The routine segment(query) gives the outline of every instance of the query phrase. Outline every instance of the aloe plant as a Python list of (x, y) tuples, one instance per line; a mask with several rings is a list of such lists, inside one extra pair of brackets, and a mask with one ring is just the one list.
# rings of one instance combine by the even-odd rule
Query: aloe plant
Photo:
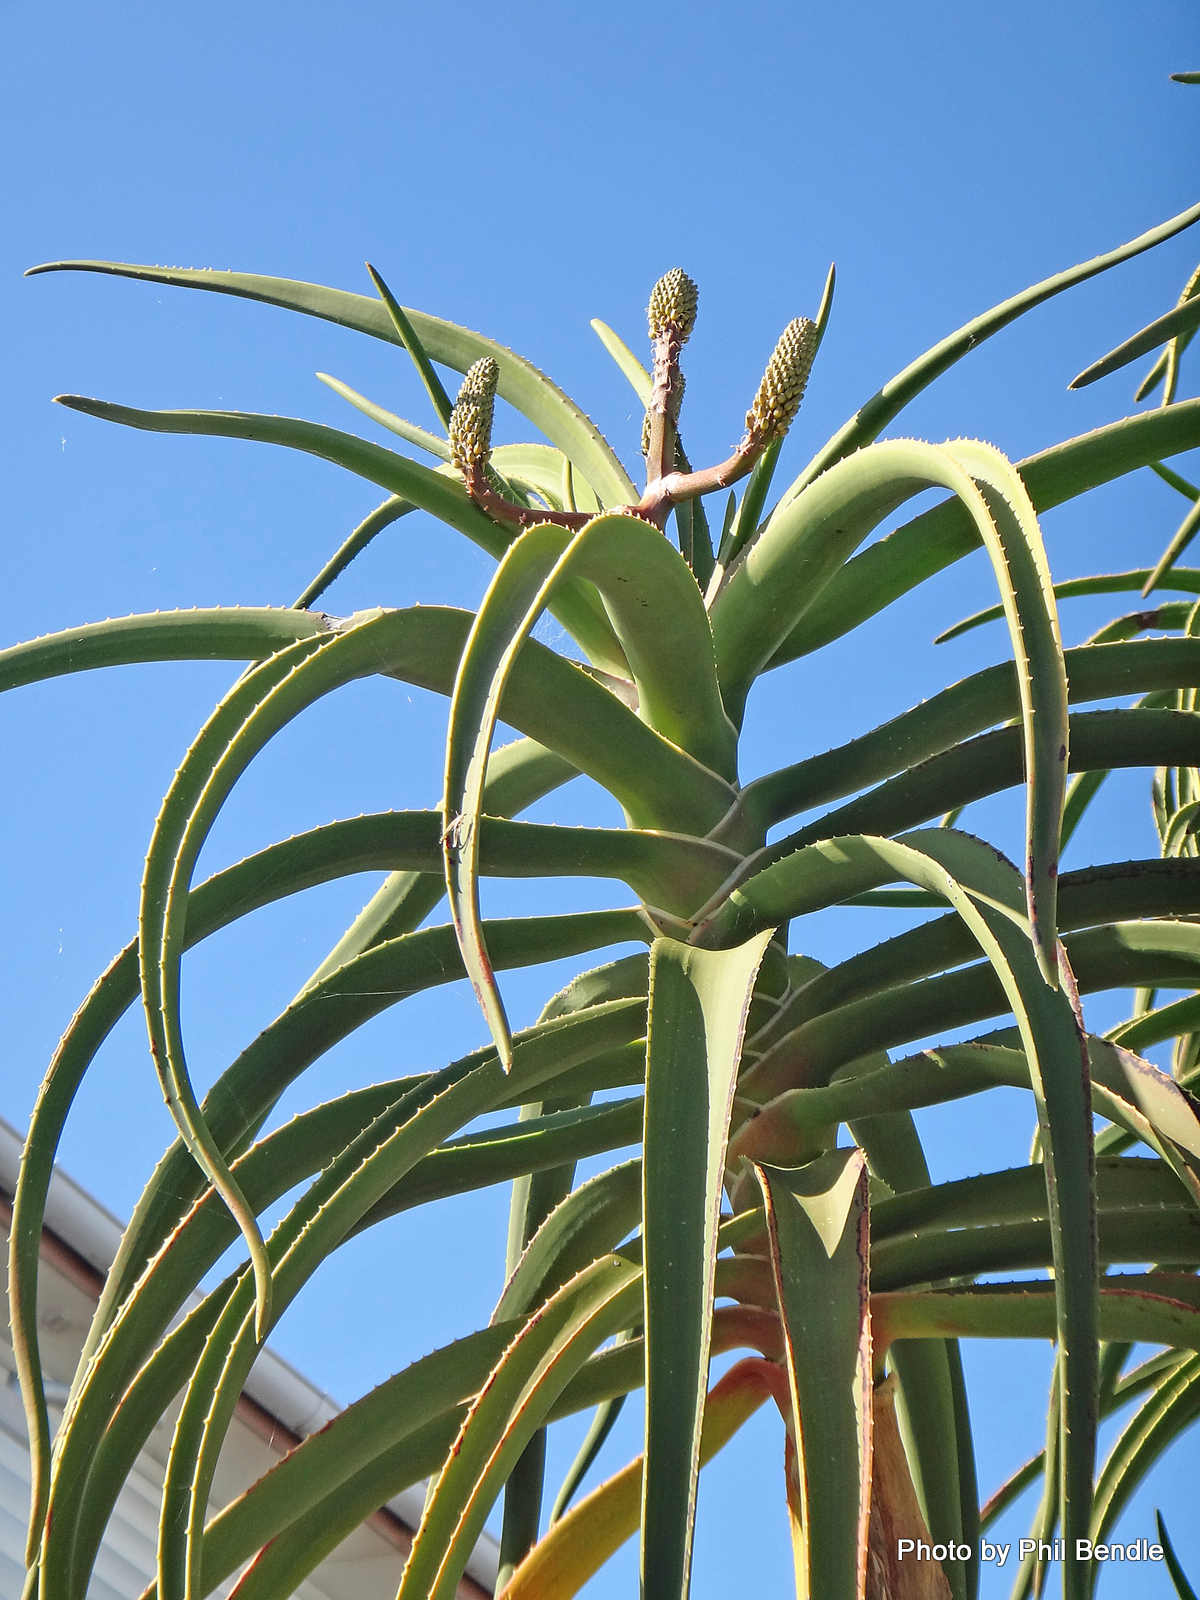
[[(138, 927), (76, 1012), (48, 1069), (29, 1132), (12, 1230), (11, 1307), (33, 1454), (28, 1596), (81, 1600), (114, 1499), (157, 1417), (180, 1400), (161, 1507), (157, 1600), (199, 1600), (240, 1569), (237, 1600), (283, 1598), (365, 1517), (403, 1488), (433, 1477), (399, 1600), (450, 1597), (487, 1517), (503, 1497), (501, 1588), (507, 1600), (573, 1595), (640, 1528), (643, 1593), (655, 1600), (687, 1595), (699, 1469), (763, 1402), (776, 1404), (786, 1426), (782, 1476), (800, 1596), (976, 1595), (981, 1531), (1040, 1475), (1039, 1537), (1065, 1539), (1064, 1593), (1083, 1600), (1097, 1579), (1074, 1540), (1104, 1537), (1147, 1469), (1200, 1409), (1200, 1126), (1194, 1100), (1200, 994), (1158, 1005), (1155, 990), (1200, 990), (1199, 756), (1200, 621), (1191, 599), (1121, 619), (1082, 648), (1063, 650), (1057, 601), (1156, 585), (1194, 596), (1200, 574), (1170, 562), (1053, 585), (1037, 514), (1148, 465), (1196, 501), (1164, 459), (1200, 445), (1200, 401), (1176, 398), (1177, 355), (1195, 322), (1192, 293), (1133, 352), (1172, 339), (1165, 403), (1013, 464), (991, 444), (881, 437), (910, 401), (969, 351), (1025, 312), (1200, 221), (1200, 205), (1120, 248), (1036, 285), (947, 337), (868, 400), (781, 493), (773, 477), (830, 316), (834, 285), (783, 333), (729, 460), (695, 469), (681, 445), (682, 353), (697, 316), (697, 287), (677, 268), (650, 295), (650, 369), (603, 323), (595, 329), (645, 407), (640, 493), (591, 419), (527, 361), (480, 335), (400, 305), (377, 272), (371, 297), (274, 278), (73, 260), (34, 270), (87, 270), (242, 297), (336, 322), (408, 351), (432, 404), (429, 430), (327, 378), (355, 406), (434, 464), (309, 421), (232, 412), (156, 411), (61, 395), (74, 410), (141, 429), (261, 440), (325, 457), (387, 493), (291, 608), (213, 609), (101, 621), (0, 652), (2, 687), (132, 662), (211, 658), (248, 663), (183, 755), (150, 837)], [(506, 1286), (489, 1323), (394, 1374), (205, 1524), (208, 1489), (235, 1403), (263, 1339), (324, 1260), (365, 1227), (441, 1196), (512, 1182)], [(72, 1103), (102, 1040), (139, 996), (177, 1139), (149, 1179), (108, 1278), (57, 1437), (50, 1438), (34, 1317), (39, 1239), (52, 1163)], [(743, 712), (761, 675), (835, 640), (979, 545), (989, 556), (1000, 607), (1010, 656), (847, 744), (752, 777), (738, 771)], [(450, 702), (440, 808), (353, 817), (288, 839), (198, 883), (195, 863), (218, 814), (258, 753), (316, 700), (373, 673), (436, 690)], [(183, 953), (237, 919), (313, 885), (367, 870), (385, 874), (380, 888), (300, 993), (199, 1099), (191, 1084), (179, 1004)], [(277, 1101), (324, 1052), (392, 1004), (466, 975), (491, 1042), (438, 1071), (370, 1085), (272, 1126)], [(317, 601), (357, 552), (418, 509), (493, 556), (497, 569), (477, 613), (428, 605), (328, 616)], [(981, 1508), (959, 1338), (1055, 1340), (1046, 1449)], [(911, 1112), (1000, 1086), (1028, 1091), (1037, 1137), (1029, 1165), (934, 1185)], [(1059, 873), (1060, 850), (1114, 767), (1152, 767), (1162, 857)], [(481, 878), (610, 877), (629, 886), (628, 908), (500, 920), (481, 915)], [(826, 907), (900, 905), (928, 913), (906, 933), (865, 941), (853, 957), (822, 966), (807, 919)], [(519, 820), (521, 811), (581, 774), (618, 800), (626, 826), (589, 829)], [(953, 823), (969, 801), (1025, 786), (1025, 850), (1017, 864)], [(503, 973), (570, 957), (581, 965), (529, 1028), (509, 1027)], [(626, 1395), (645, 1386), (645, 1453), (577, 1499)], [(546, 1524), (545, 1430), (588, 1408), (595, 1422)], [(1088, 1031), (1081, 995), (1133, 990), (1131, 1018), (1106, 1036)], [(492, 447), (496, 399), (550, 441)], [(1098, 1472), (1097, 1421), (1135, 1399), (1139, 1407)], [(930, 487), (947, 497), (875, 543), (870, 536)], [(193, 1302), (210, 1268), (240, 1236), (246, 1260)], [(552, 651), (533, 634), (549, 609), (579, 652)], [(640, 1153), (577, 1182), (577, 1162), (633, 1145)], [(921, 1538), (945, 1559), (904, 1563), (900, 1541)], [(709, 1391), (710, 1357), (746, 1351)], [(1175, 1039), (1171, 1073), (1138, 1053)], [(282, 1219), (266, 1234), (260, 1218), (289, 1194)], [(453, 404), (437, 369), (464, 375)], [(522, 736), (494, 749), (498, 721)], [(1027, 1562), (1018, 1592), (1045, 1581)], [(1165, 1352), (1129, 1366), (1143, 1343)]]

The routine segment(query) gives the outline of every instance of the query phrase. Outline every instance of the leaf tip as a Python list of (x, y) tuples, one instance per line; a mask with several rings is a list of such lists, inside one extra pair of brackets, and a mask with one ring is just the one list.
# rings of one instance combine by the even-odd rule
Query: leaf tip
[(264, 1344), (270, 1327), (272, 1307), (272, 1286), (270, 1276), (265, 1279), (259, 1278), (256, 1284), (255, 1341), (260, 1346)]

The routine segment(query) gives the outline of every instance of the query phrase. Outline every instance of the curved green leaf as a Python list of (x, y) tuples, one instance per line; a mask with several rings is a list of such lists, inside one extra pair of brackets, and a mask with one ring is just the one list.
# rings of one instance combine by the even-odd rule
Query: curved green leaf
[[(179, 1014), (179, 972), (187, 891), (194, 863), (207, 830), (190, 826), (209, 794), (209, 783), (232, 739), (270, 695), (322, 644), (300, 641), (247, 673), (219, 706), (178, 771), (159, 816), (148, 853), (139, 912), (139, 969), (152, 1058), (171, 1116), (186, 1147), (233, 1214), (249, 1250), (256, 1283), (256, 1333), (261, 1340), (270, 1317), (270, 1267), (257, 1221), (209, 1130), (194, 1093), (186, 1065)], [(225, 795), (219, 792), (209, 812), (211, 820)]]
[(259, 661), (294, 643), (327, 637), (338, 623), (324, 614), (289, 608), (242, 608), (238, 607), (152, 613), (85, 625), (9, 647), (0, 653), (0, 692), (65, 674), (139, 662), (179, 660)]
[(145, 431), (230, 438), (277, 444), (318, 456), (400, 495), (464, 534), (498, 560), (510, 542), (508, 532), (473, 505), (463, 485), (455, 479), (371, 442), (330, 427), (300, 419), (252, 413), (182, 409), (145, 410), (78, 395), (63, 394), (54, 398), (65, 407), (104, 420)]
[[(457, 477), (432, 469), (373, 443), (329, 427), (299, 419), (249, 413), (182, 410), (146, 411), (80, 396), (59, 395), (57, 401), (77, 411), (126, 426), (156, 432), (214, 436), (276, 444), (315, 455), (390, 490), (470, 538), (486, 552), (499, 560), (511, 541), (511, 532), (475, 506)], [(593, 597), (581, 592), (564, 594), (557, 600), (557, 613), (595, 663), (604, 669), (620, 673), (624, 665), (607, 622)]]
[(517, 539), (494, 576), (463, 651), (454, 691), (446, 750), (444, 851), (450, 902), (467, 969), (502, 1057), (507, 1051), (508, 1023), (481, 936), (478, 891), (479, 816), (491, 742), (506, 684), (532, 629), (559, 586), (576, 574), (590, 578), (603, 593), (633, 673), (642, 715), (651, 726), (697, 759), (709, 761), (714, 784), (733, 775), (735, 739), (723, 709), (712, 663), (711, 637), (699, 593), (685, 564), (651, 525), (635, 517), (599, 516), (575, 534), (549, 524), (530, 529)]
[[(836, 639), (978, 545), (971, 519), (957, 502), (951, 501), (923, 513), (844, 564), (773, 655), (768, 667), (777, 667)], [(1200, 444), (1200, 399), (1129, 417), (1015, 463), (1039, 514), (1119, 476)]]
[(992, 516), (992, 530), (984, 529), (984, 539), (1001, 592), (1017, 667), (1021, 702), (1027, 800), (1025, 869), (1030, 926), (1040, 969), (1053, 988), (1057, 982), (1057, 875), (1069, 745), (1066, 671), (1051, 578), (1033, 505), (1018, 474), (998, 450), (974, 441), (954, 441), (945, 451), (966, 468), (983, 492)]
[(933, 486), (950, 488), (969, 513), (988, 552), (1002, 594), (1016, 663), (1021, 704), (1027, 788), (1027, 895), (1034, 948), (1046, 982), (1056, 982), (1056, 876), (1068, 750), (1066, 677), (1050, 578), (1033, 507), (1015, 471), (996, 450), (965, 440), (939, 448), (900, 441), (869, 446), (834, 466), (774, 517), (712, 608), (718, 674), (726, 700), (740, 709), (753, 679), (835, 569), (880, 519), (918, 490)]

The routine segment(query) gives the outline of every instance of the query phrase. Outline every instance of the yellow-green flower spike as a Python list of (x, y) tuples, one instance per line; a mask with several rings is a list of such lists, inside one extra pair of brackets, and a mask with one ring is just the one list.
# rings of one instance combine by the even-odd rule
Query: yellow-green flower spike
[(494, 402), (500, 369), (493, 358), (486, 356), (476, 361), (467, 371), (451, 414), (448, 431), (452, 462), (462, 472), (487, 464), (490, 457)]
[(698, 289), (696, 284), (682, 269), (676, 268), (661, 277), (652, 290), (648, 310), (649, 331), (652, 341), (668, 329), (673, 330), (681, 346), (690, 335), (697, 319)]
[(784, 437), (799, 409), (818, 344), (816, 324), (808, 318), (796, 318), (787, 325), (770, 359), (746, 419), (748, 434), (765, 444)]

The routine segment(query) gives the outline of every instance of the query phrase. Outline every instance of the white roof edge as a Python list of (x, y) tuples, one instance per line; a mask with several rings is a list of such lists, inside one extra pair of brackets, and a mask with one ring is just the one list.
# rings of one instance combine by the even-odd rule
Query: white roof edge
[[(106, 1273), (115, 1258), (124, 1229), (121, 1222), (56, 1165), (54, 1169), (46, 1206), (44, 1225), (66, 1243), (81, 1257), (101, 1273)], [(12, 1126), (0, 1118), (0, 1183), (10, 1194), (14, 1192), (18, 1178), (23, 1140)]]
[[(45, 1214), (45, 1227), (101, 1273), (107, 1272), (114, 1259), (123, 1233), (123, 1224), (56, 1165), (53, 1172)], [(344, 1408), (310, 1381), (268, 1346), (260, 1352), (243, 1392), (291, 1432), (303, 1436), (321, 1429)], [(493, 1535), (483, 1532), (467, 1564), (467, 1573), (486, 1589), (493, 1590), (499, 1567), (499, 1546)], [(12, 1194), (17, 1183), (23, 1139), (11, 1125), (0, 1117), (0, 1186)], [(411, 1486), (388, 1502), (388, 1508), (407, 1526), (415, 1530), (420, 1521), (425, 1499), (425, 1485)]]

